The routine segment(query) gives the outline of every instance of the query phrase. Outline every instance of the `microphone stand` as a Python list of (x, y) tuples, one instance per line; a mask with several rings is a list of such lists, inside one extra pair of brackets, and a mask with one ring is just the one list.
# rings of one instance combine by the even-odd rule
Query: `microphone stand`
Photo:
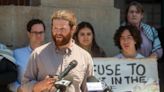
[(57, 88), (56, 92), (65, 92), (66, 88), (67, 87), (62, 87), (64, 88)]
[(65, 92), (60, 90), (62, 89), (57, 89), (56, 92)]
[(106, 88), (105, 89), (103, 92), (112, 92), (111, 88), (108, 87)]
[(55, 87), (57, 88), (56, 92), (65, 92), (67, 87), (70, 85), (71, 85), (72, 81), (68, 80), (66, 80), (62, 79), (62, 80), (55, 82)]
[(56, 92), (60, 92), (60, 89), (57, 89)]
[(67, 87), (61, 87), (57, 88), (56, 92), (65, 92), (66, 88)]
[(105, 81), (101, 81), (104, 85), (105, 86), (106, 86), (104, 90), (102, 91), (105, 92), (113, 92), (111, 87), (109, 87)]
[(76, 60), (72, 60), (69, 64), (64, 70), (65, 71), (61, 72), (59, 76), (58, 75), (59, 81), (55, 83), (55, 87), (57, 88), (56, 92), (65, 92), (66, 91), (66, 87), (70, 85), (72, 83), (73, 79), (72, 77), (72, 81), (64, 81), (64, 79), (63, 79), (70, 71), (71, 70), (76, 67), (78, 63), (77, 62)]

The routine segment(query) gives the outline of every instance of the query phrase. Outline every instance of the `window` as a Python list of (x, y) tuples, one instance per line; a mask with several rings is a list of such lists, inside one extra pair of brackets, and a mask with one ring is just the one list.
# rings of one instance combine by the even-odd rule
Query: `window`
[(30, 4), (30, 0), (0, 0), (0, 5), (16, 5), (25, 6), (29, 6)]

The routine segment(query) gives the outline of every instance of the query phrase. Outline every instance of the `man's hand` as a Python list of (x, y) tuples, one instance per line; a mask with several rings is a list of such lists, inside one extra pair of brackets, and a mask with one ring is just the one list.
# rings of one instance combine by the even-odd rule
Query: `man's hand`
[(54, 90), (55, 86), (54, 88), (54, 84), (58, 79), (58, 77), (57, 76), (49, 77), (51, 76), (46, 76), (44, 80), (41, 81), (36, 83), (35, 85), (34, 83), (33, 92), (40, 92), (46, 90), (51, 91), (49, 90)]

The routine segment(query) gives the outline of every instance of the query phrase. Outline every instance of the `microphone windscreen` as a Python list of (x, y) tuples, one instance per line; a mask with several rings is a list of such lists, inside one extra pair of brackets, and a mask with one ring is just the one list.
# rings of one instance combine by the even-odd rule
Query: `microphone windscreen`
[(61, 79), (67, 75), (71, 70), (77, 66), (78, 62), (76, 60), (72, 60), (69, 64), (64, 70), (64, 71), (59, 74), (58, 78)]
[(103, 91), (103, 87), (101, 81), (100, 83), (98, 79), (95, 78), (97, 77), (91, 76), (87, 78), (87, 84), (88, 92), (96, 92), (94, 91), (98, 92), (102, 92)]
[(69, 65), (72, 66), (73, 69), (78, 63), (76, 60), (72, 60)]
[(87, 82), (99, 82), (98, 78), (97, 80), (96, 77), (92, 76), (91, 76), (87, 78)]

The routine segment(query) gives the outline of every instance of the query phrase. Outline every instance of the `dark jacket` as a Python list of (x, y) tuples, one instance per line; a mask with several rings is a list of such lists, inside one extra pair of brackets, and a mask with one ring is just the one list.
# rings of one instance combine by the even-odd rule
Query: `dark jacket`
[(17, 79), (17, 68), (15, 64), (7, 59), (3, 57), (0, 61), (0, 92), (12, 92), (10, 91), (9, 91), (8, 84), (12, 83), (13, 82)]

